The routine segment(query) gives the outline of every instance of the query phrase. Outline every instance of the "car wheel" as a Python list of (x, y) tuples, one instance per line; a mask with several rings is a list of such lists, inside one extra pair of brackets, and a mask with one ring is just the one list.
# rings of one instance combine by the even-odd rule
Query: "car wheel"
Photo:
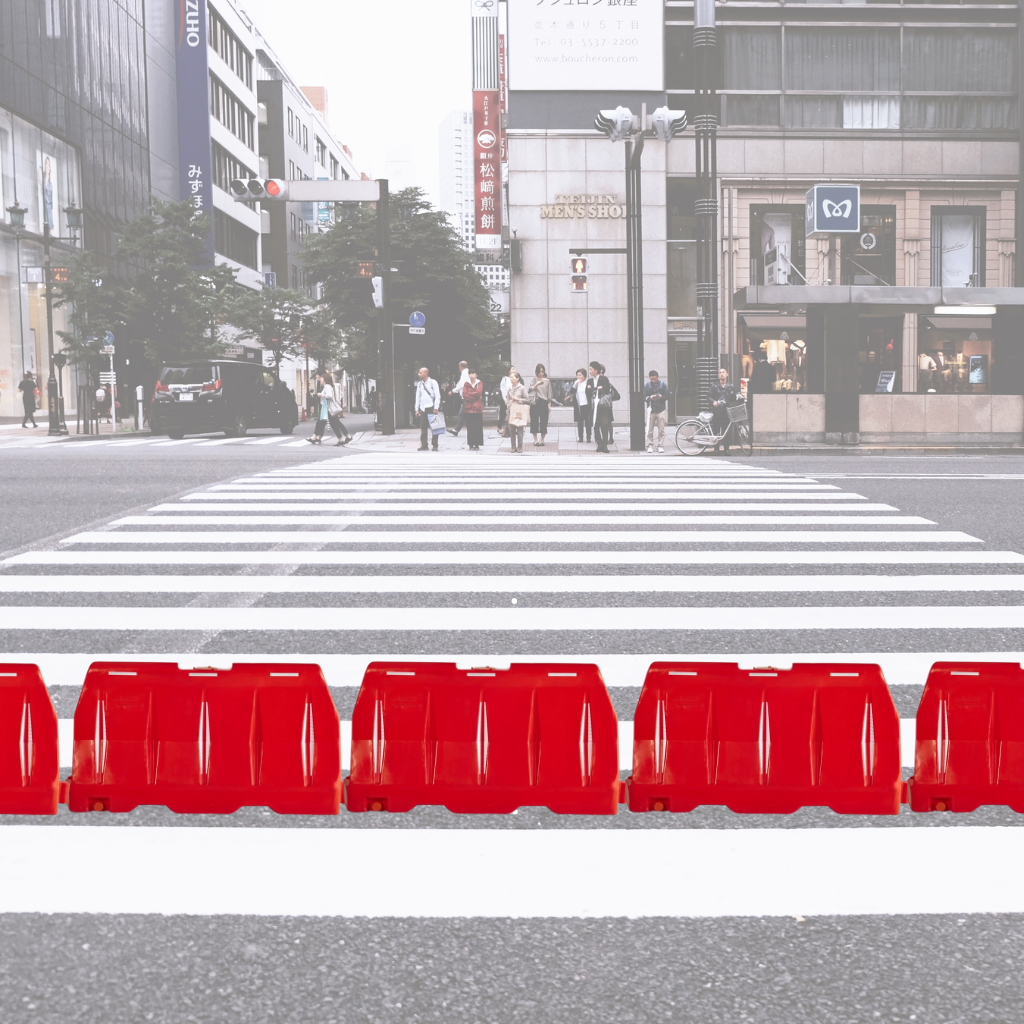
[(180, 430), (168, 430), (167, 433), (169, 438), (176, 440), (184, 439), (185, 432)]
[(296, 424), (289, 422), (282, 422), (280, 425), (280, 430), (281, 434), (288, 435), (292, 434), (295, 428)]
[(237, 414), (233, 419), (230, 425), (224, 430), (227, 437), (241, 437), (246, 434), (248, 427), (245, 417), (241, 414)]

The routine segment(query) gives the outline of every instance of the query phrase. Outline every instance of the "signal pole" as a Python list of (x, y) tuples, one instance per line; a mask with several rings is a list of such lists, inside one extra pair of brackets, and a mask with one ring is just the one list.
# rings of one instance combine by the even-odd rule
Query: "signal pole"
[(697, 251), (698, 354), (697, 371), (701, 410), (709, 409), (708, 389), (717, 378), (719, 360), (718, 279), (717, 131), (718, 121), (717, 74), (718, 61), (715, 16), (715, 0), (694, 0), (695, 110), (695, 161), (697, 192), (695, 207), (698, 240)]
[(396, 406), (394, 372), (394, 344), (389, 302), (391, 286), (389, 201), (389, 184), (387, 179), (378, 179), (379, 193), (376, 209), (377, 259), (382, 267), (382, 304), (378, 312), (378, 333), (379, 337), (378, 356), (379, 377), (378, 388), (378, 411), (380, 431), (386, 435), (394, 435), (396, 427)]

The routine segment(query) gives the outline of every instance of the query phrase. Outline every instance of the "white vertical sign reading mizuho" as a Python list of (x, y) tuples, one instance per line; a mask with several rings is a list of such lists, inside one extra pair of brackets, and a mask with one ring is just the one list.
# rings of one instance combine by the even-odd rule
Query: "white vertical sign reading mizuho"
[(664, 89), (663, 45), (664, 0), (541, 0), (508, 0), (508, 41), (509, 89), (514, 90), (561, 91), (660, 91)]

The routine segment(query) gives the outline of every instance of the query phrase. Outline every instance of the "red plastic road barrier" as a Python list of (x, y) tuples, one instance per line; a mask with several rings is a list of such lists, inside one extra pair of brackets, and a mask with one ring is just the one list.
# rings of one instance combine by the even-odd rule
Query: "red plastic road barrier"
[(632, 811), (689, 811), (701, 805), (724, 805), (739, 813), (791, 813), (803, 806), (826, 806), (839, 813), (897, 814), (901, 793), (899, 719), (880, 668), (876, 665), (798, 664), (789, 669), (742, 670), (733, 663), (656, 663), (648, 670), (635, 715), (633, 773), (627, 784), (627, 804)]
[(454, 664), (377, 662), (368, 666), (353, 713), (352, 773), (345, 781), (345, 804), (350, 811), (384, 810), (401, 813), (421, 804), (442, 805), (457, 813), (509, 813), (521, 806), (543, 806), (562, 814), (615, 814), (619, 801), (617, 719), (598, 667), (594, 665), (514, 664), (507, 670), (487, 668), (460, 670)]
[(1017, 663), (978, 663), (935, 663), (930, 671), (916, 718), (915, 771), (908, 785), (912, 810), (970, 812), (983, 805), (1006, 805), (1019, 813), (1024, 813), (1024, 669)]
[(69, 808), (74, 811), (128, 811), (142, 804), (164, 805), (179, 813), (232, 813), (243, 806), (267, 806), (281, 814), (337, 814), (340, 803), (340, 721), (319, 666), (306, 664), (235, 664), (230, 670), (211, 669), (181, 670), (174, 663), (95, 663), (89, 669), (74, 717), (74, 749)]
[(0, 814), (57, 814), (60, 788), (57, 717), (38, 667), (32, 664), (0, 664)]

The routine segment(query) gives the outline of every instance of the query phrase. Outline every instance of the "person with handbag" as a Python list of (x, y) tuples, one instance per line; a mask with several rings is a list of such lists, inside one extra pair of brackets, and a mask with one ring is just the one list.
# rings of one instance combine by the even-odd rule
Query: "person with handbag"
[[(544, 446), (548, 425), (548, 421), (553, 395), (552, 387), (543, 364), (538, 363), (535, 369), (535, 375), (529, 386), (528, 392), (530, 427), (534, 446)], [(537, 440), (538, 433), (541, 439)]]
[(432, 426), (429, 418), (437, 414), (441, 405), (441, 396), (439, 387), (436, 381), (431, 378), (428, 367), (421, 367), (418, 373), (419, 378), (416, 383), (414, 410), (420, 422), (421, 444), (418, 451), (428, 451), (428, 436), (432, 441), (432, 447), (434, 451), (438, 451), (438, 435), (432, 433)]
[(591, 441), (593, 424), (592, 410), (589, 404), (586, 391), (587, 383), (587, 373), (583, 368), (576, 370), (576, 381), (569, 386), (569, 397), (573, 407), (574, 417), (577, 427), (578, 442), (583, 443), (585, 438), (588, 443)]
[(475, 368), (469, 368), (467, 380), (461, 391), (463, 402), (463, 415), (467, 431), (467, 443), (470, 450), (479, 451), (483, 443), (483, 381), (478, 378)]
[(319, 397), (320, 409), (313, 435), (306, 440), (313, 444), (321, 444), (328, 423), (337, 437), (336, 446), (341, 446), (351, 442), (351, 436), (340, 418), (343, 412), (343, 406), (337, 394), (333, 376), (328, 370), (316, 373), (321, 385)]
[(593, 435), (597, 445), (597, 452), (609, 453), (608, 443), (612, 440), (612, 425), (613, 420), (612, 403), (618, 397), (618, 393), (612, 386), (605, 373), (605, 367), (596, 360), (590, 363), (590, 373), (585, 392), (593, 414)]
[(525, 427), (529, 421), (529, 398), (518, 371), (512, 369), (509, 374), (510, 380), (510, 386), (507, 399), (510, 443), (510, 453), (522, 453)]

